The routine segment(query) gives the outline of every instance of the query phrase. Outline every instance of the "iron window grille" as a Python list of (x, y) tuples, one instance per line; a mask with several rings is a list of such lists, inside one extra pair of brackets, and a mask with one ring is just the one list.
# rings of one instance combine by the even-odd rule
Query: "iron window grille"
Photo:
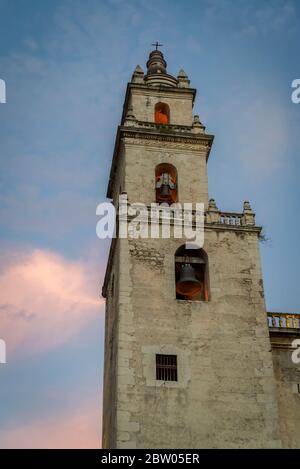
[(171, 381), (178, 381), (177, 368), (177, 356), (175, 355), (156, 354), (156, 380)]

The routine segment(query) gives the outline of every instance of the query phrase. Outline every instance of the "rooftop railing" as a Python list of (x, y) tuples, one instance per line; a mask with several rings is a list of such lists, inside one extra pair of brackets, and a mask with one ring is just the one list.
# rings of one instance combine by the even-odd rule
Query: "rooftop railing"
[(267, 315), (268, 323), (270, 330), (278, 329), (283, 331), (289, 329), (287, 330), (294, 331), (300, 334), (300, 314), (280, 313), (276, 313), (268, 312)]
[(220, 214), (219, 223), (227, 225), (232, 225), (239, 226), (243, 224), (243, 215), (244, 214), (240, 213), (220, 212)]

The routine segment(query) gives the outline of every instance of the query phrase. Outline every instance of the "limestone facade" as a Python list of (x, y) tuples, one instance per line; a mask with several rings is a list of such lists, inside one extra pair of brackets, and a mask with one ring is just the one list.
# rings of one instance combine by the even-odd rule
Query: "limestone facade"
[[(186, 242), (184, 238), (163, 238), (113, 239), (103, 289), (106, 300), (105, 353), (103, 420), (103, 448), (263, 448), (300, 447), (300, 389), (300, 369), (290, 360), (290, 345), (275, 348), (275, 336), (270, 340), (264, 296), (259, 247), (260, 228), (255, 225), (255, 216), (248, 201), (240, 213), (223, 213), (208, 195), (207, 164), (213, 140), (197, 116), (193, 117), (193, 107), (196, 91), (190, 87), (186, 74), (181, 70), (177, 79), (167, 74), (163, 56), (158, 50), (150, 54), (147, 75), (138, 66), (127, 88), (122, 119), (117, 134), (107, 195), (117, 207), (119, 193), (126, 193), (129, 202), (143, 202), (148, 206), (155, 201), (155, 167), (167, 162), (177, 168), (178, 202), (203, 202), (205, 206), (205, 235), (203, 248), (208, 257), (209, 301), (176, 300), (175, 267), (175, 251)], [(178, 379), (174, 381), (156, 380), (156, 354), (176, 355)], [(155, 105), (162, 102), (169, 106), (169, 124), (154, 123)], [(286, 337), (282, 330), (278, 337)]]

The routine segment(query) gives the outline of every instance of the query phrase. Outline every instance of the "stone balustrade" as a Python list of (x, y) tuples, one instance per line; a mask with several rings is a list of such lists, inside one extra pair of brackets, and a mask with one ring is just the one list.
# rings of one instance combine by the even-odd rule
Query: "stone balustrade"
[[(244, 202), (244, 208), (242, 213), (232, 212), (220, 212), (216, 205), (214, 199), (210, 199), (207, 209), (204, 214), (204, 222), (207, 224), (216, 224), (221, 227), (223, 225), (235, 227), (244, 227), (248, 226), (255, 227), (255, 215), (250, 206), (249, 202)], [(196, 220), (196, 210), (187, 210), (184, 206), (179, 203), (179, 207), (177, 211), (173, 206), (164, 205), (166, 206), (160, 205), (159, 210), (159, 220), (168, 219), (172, 220), (174, 222), (183, 223), (183, 214), (180, 209), (184, 209), (186, 222), (190, 221), (193, 225)], [(149, 217), (153, 209), (150, 205), (144, 206), (146, 210), (145, 217)], [(127, 208), (130, 204), (127, 198), (127, 194), (123, 192), (123, 196), (127, 202)], [(118, 203), (115, 208), (118, 210)], [(134, 215), (129, 213), (129, 216)]]
[(269, 312), (267, 313), (268, 325), (270, 329), (271, 330), (278, 329), (284, 331), (288, 329), (294, 332), (300, 333), (300, 314), (280, 313), (275, 313)]
[(220, 212), (220, 214), (219, 223), (227, 225), (232, 225), (239, 226), (243, 225), (243, 215), (244, 214), (240, 213)]
[(245, 200), (243, 207), (243, 213), (227, 212), (221, 212), (217, 207), (214, 199), (210, 199), (206, 213), (205, 219), (206, 223), (210, 223), (227, 225), (236, 226), (255, 226), (255, 215), (252, 210), (249, 202)]

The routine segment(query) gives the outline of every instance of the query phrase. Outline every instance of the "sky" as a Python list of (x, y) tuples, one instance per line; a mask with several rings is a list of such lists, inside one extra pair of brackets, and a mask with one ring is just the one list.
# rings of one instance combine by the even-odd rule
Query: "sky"
[(176, 0), (0, 0), (0, 78), (6, 81), (7, 103), (0, 106), (0, 336), (7, 344), (7, 365), (0, 364), (0, 448), (96, 448), (101, 446), (101, 403), (102, 395), (104, 302), (100, 295), (110, 243), (96, 238), (96, 206), (105, 199), (116, 129), (120, 121), (126, 85), (138, 63), (144, 69), (153, 42), (160, 41), (168, 66), (168, 72), (176, 76), (180, 68), (184, 69), (198, 92), (194, 109), (215, 139), (208, 166), (209, 192), (221, 210), (240, 212), (244, 200), (250, 200), (259, 225), (263, 225), (266, 241), (260, 245), (267, 307), (271, 311), (300, 312), (298, 296), (299, 234), (300, 106), (291, 102), (291, 82), (299, 77), (300, 2), (291, 0), (201, 0), (185, 2)]

